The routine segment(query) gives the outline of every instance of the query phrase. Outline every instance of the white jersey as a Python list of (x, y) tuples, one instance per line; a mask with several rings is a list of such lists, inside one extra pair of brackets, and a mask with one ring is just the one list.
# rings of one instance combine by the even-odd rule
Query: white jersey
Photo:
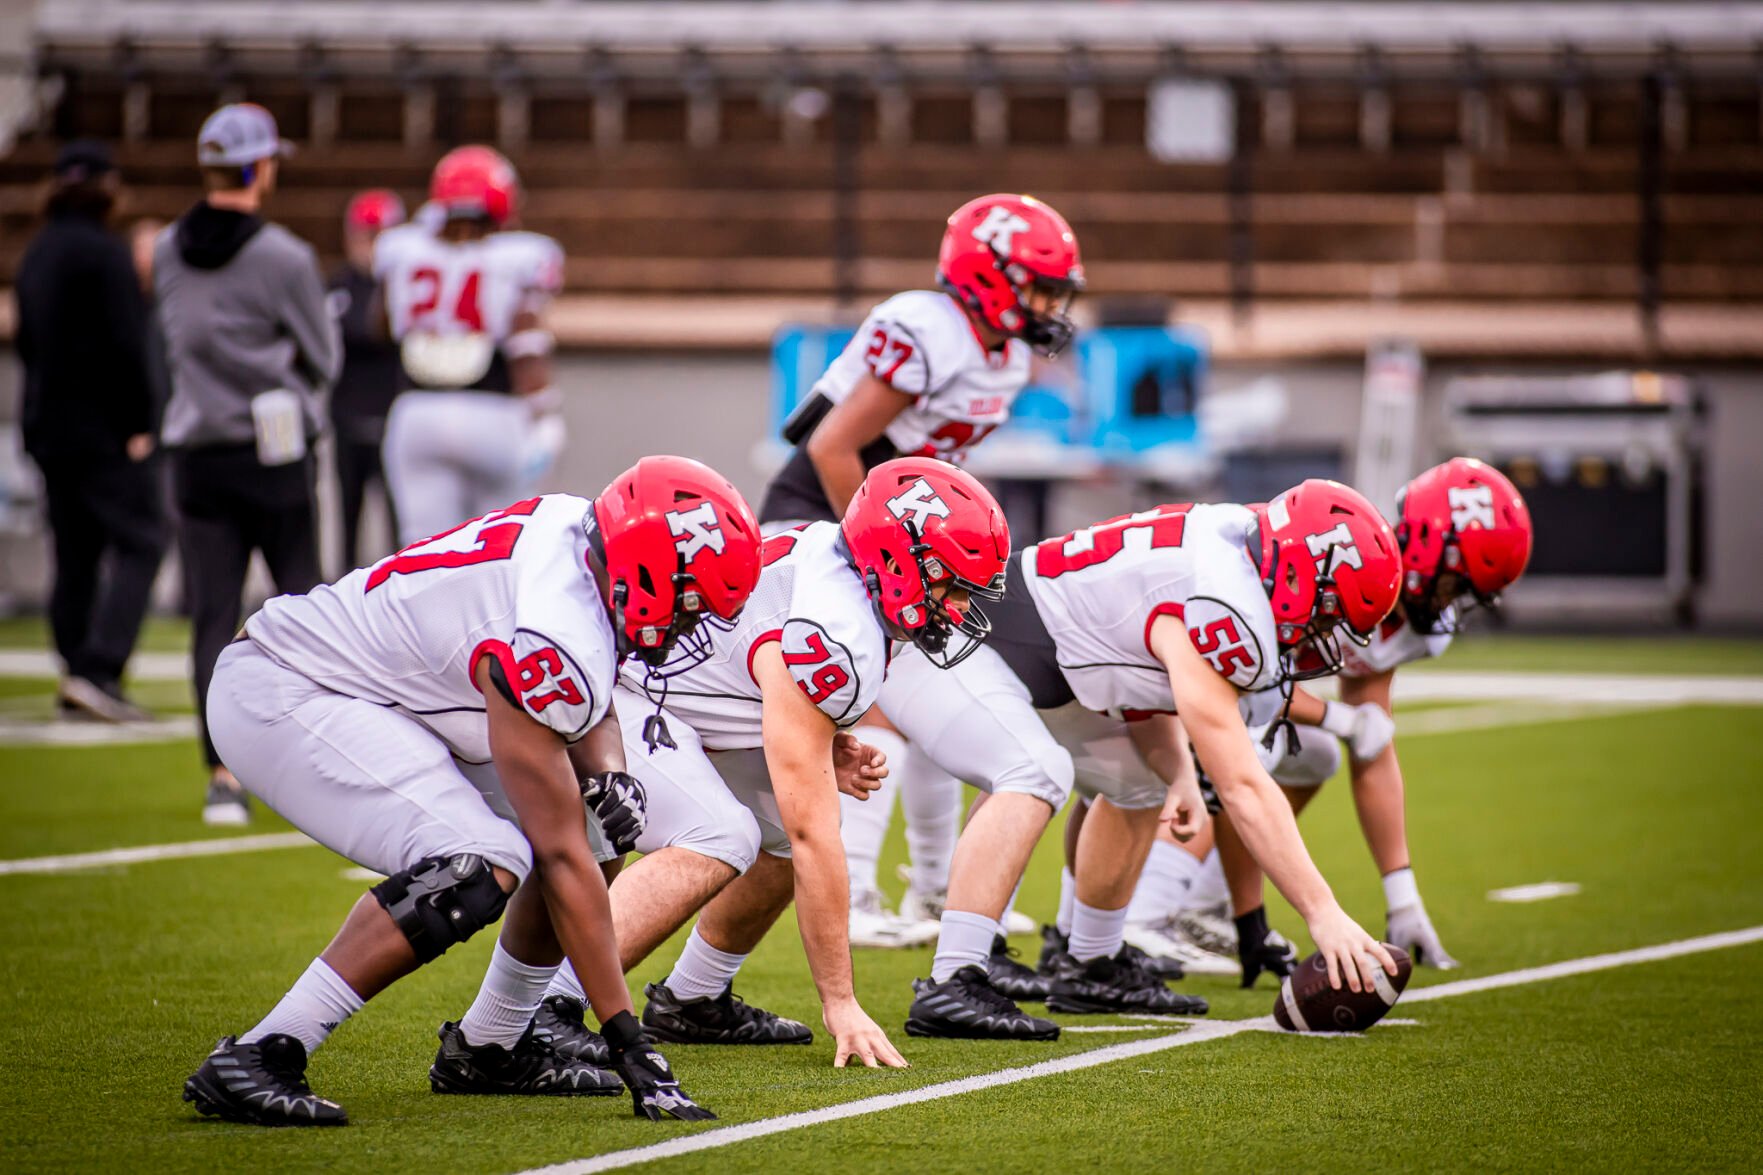
[(1218, 672), (1246, 695), (1268, 690), (1279, 682), (1279, 660), (1272, 610), (1244, 542), (1255, 515), (1238, 505), (1168, 505), (1117, 518), (1032, 547), (1023, 556), (1024, 579), (1041, 619), (1054, 642), (1058, 663), (1078, 702), (1088, 709), (1120, 716), (1133, 712), (1168, 712), (1173, 708), (1167, 671), (1149, 650), (1152, 622), (1165, 613), (1183, 619), (1195, 647)]
[[(1362, 647), (1345, 640), (1341, 641), (1342, 659), (1341, 677), (1371, 677), (1392, 670), (1403, 664), (1442, 655), (1451, 643), (1452, 635), (1449, 631), (1431, 634), (1419, 634), (1407, 622), (1399, 605), (1381, 625), (1367, 647)], [(1441, 624), (1448, 628), (1454, 617), (1453, 609), (1447, 608), (1441, 617)]]
[(1008, 419), (1012, 404), (1029, 380), (1030, 350), (1021, 340), (1009, 339), (999, 351), (984, 347), (965, 312), (950, 294), (917, 289), (901, 293), (875, 306), (850, 342), (811, 390), (840, 404), (865, 376), (872, 375), (915, 400), (884, 431), (899, 454), (937, 457), (957, 463), (964, 459), (967, 450)]
[(499, 345), (509, 338), (519, 312), (539, 308), (562, 287), (564, 255), (559, 245), (549, 237), (525, 231), (498, 231), (478, 240), (449, 242), (422, 224), (410, 223), (383, 231), (375, 241), (373, 271), (382, 284), (392, 338), (401, 341), (414, 331), (446, 336), (480, 334)]
[(414, 545), (303, 596), (275, 597), (247, 622), (245, 632), (277, 662), (336, 693), (377, 703), (407, 714), (439, 737), (458, 758), (477, 764), (490, 761), (485, 704), (471, 673), (484, 653), (495, 655), (526, 713), (572, 742), (605, 716), (616, 677), (617, 647), (605, 604), (586, 564), (589, 500), (557, 493), (520, 502)]
[[(754, 652), (768, 641), (779, 640), (784, 662), (801, 690), (840, 727), (852, 726), (875, 702), (887, 666), (888, 642), (861, 580), (844, 555), (837, 524), (819, 521), (768, 539), (763, 547), (764, 565), (758, 585), (732, 629), (714, 630), (708, 660), (668, 680), (665, 703), (668, 713), (691, 725), (708, 751), (733, 750), (762, 747), (761, 692), (750, 669)], [(625, 685), (641, 689), (644, 667), (632, 663), (622, 671)]]

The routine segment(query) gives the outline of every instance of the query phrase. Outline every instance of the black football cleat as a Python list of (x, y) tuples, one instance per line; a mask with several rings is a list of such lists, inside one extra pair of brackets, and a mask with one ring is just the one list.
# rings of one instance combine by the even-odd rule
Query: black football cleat
[(1049, 1010), (1076, 1013), (1141, 1013), (1183, 1015), (1205, 1015), (1210, 1007), (1204, 999), (1171, 991), (1163, 982), (1132, 959), (1125, 945), (1114, 956), (1098, 958), (1084, 962), (1067, 955), (1052, 978), (1047, 1003)]
[(535, 1039), (548, 1046), (566, 1060), (578, 1061), (604, 1068), (611, 1066), (611, 1051), (605, 1039), (598, 1033), (585, 1026), (586, 1007), (581, 1001), (567, 996), (557, 995), (545, 997), (535, 1015), (533, 1027)]
[(732, 995), (732, 984), (718, 996), (687, 1000), (678, 999), (665, 984), (656, 983), (645, 986), (646, 1005), (640, 1020), (646, 1035), (656, 1041), (689, 1044), (807, 1045), (813, 1042), (813, 1033), (806, 1025), (751, 1005)]
[(915, 998), (904, 1027), (909, 1036), (967, 1039), (1057, 1040), (1061, 1032), (1057, 1023), (1024, 1013), (1015, 1003), (992, 986), (984, 970), (971, 964), (958, 969), (949, 979), (940, 983), (927, 979), (914, 981)]
[(1013, 1001), (1044, 1001), (1047, 997), (1049, 979), (1035, 970), (1018, 961), (1016, 951), (1008, 946), (1007, 940), (999, 934), (994, 940), (986, 968), (988, 979), (993, 987)]
[(1042, 945), (1036, 968), (1037, 974), (1050, 978), (1058, 968), (1062, 957), (1068, 956), (1069, 946), (1069, 936), (1059, 930), (1055, 924), (1043, 924), (1041, 929)]
[(304, 1079), (307, 1057), (303, 1043), (291, 1036), (277, 1033), (249, 1043), (240, 1043), (232, 1036), (222, 1038), (183, 1088), (183, 1101), (192, 1102), (201, 1114), (241, 1123), (268, 1126), (333, 1126), (347, 1124), (347, 1114), (340, 1105), (313, 1093)]
[(624, 1083), (617, 1074), (594, 1065), (565, 1058), (537, 1038), (531, 1025), (511, 1049), (495, 1044), (473, 1046), (466, 1041), (457, 1023), (445, 1022), (437, 1032), (442, 1043), (430, 1071), (431, 1089), (440, 1094), (547, 1096), (612, 1096), (624, 1092)]

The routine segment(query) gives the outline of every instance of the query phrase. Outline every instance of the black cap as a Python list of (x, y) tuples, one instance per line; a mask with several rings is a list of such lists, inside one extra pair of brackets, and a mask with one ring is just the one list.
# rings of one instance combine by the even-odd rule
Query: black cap
[(58, 152), (53, 165), (53, 175), (57, 180), (68, 183), (82, 182), (115, 170), (115, 165), (107, 145), (95, 140), (83, 139), (68, 143)]

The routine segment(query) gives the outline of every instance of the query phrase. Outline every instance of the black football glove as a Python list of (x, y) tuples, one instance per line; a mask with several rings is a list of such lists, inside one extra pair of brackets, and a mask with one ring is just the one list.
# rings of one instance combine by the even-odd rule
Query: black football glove
[(619, 1013), (602, 1024), (602, 1033), (610, 1049), (612, 1064), (631, 1093), (634, 1116), (657, 1122), (667, 1117), (687, 1121), (717, 1120), (717, 1115), (696, 1103), (682, 1090), (667, 1061), (644, 1036), (634, 1017), (628, 1011)]
[(1238, 952), (1242, 970), (1242, 989), (1251, 988), (1263, 970), (1281, 979), (1296, 970), (1298, 960), (1297, 949), (1278, 932), (1269, 928), (1264, 907), (1257, 908), (1234, 919), (1238, 933)]
[(622, 854), (630, 852), (646, 827), (646, 792), (638, 779), (624, 772), (608, 771), (591, 776), (580, 784), (584, 803), (598, 816), (605, 834), (616, 852)]

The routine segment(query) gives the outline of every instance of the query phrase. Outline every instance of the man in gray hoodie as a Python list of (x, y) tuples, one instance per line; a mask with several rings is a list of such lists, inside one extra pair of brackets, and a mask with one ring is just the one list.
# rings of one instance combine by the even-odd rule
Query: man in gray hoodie
[[(218, 109), (206, 120), (197, 140), (206, 196), (160, 235), (154, 253), (154, 279), (172, 387), (162, 426), (162, 445), (171, 453), (175, 504), (193, 624), (194, 685), (199, 718), (206, 713), (206, 695), (216, 660), (240, 624), (243, 587), (251, 553), (261, 550), (280, 593), (304, 593), (322, 581), (317, 532), (313, 444), (320, 430), (322, 395), (339, 372), (342, 351), (311, 246), (257, 215), (276, 182), (278, 161), (289, 150), (268, 110), (243, 102)], [(239, 825), (250, 820), (244, 793), (219, 759), (203, 723), (203, 746), (211, 776), (203, 816), (209, 824)]]

